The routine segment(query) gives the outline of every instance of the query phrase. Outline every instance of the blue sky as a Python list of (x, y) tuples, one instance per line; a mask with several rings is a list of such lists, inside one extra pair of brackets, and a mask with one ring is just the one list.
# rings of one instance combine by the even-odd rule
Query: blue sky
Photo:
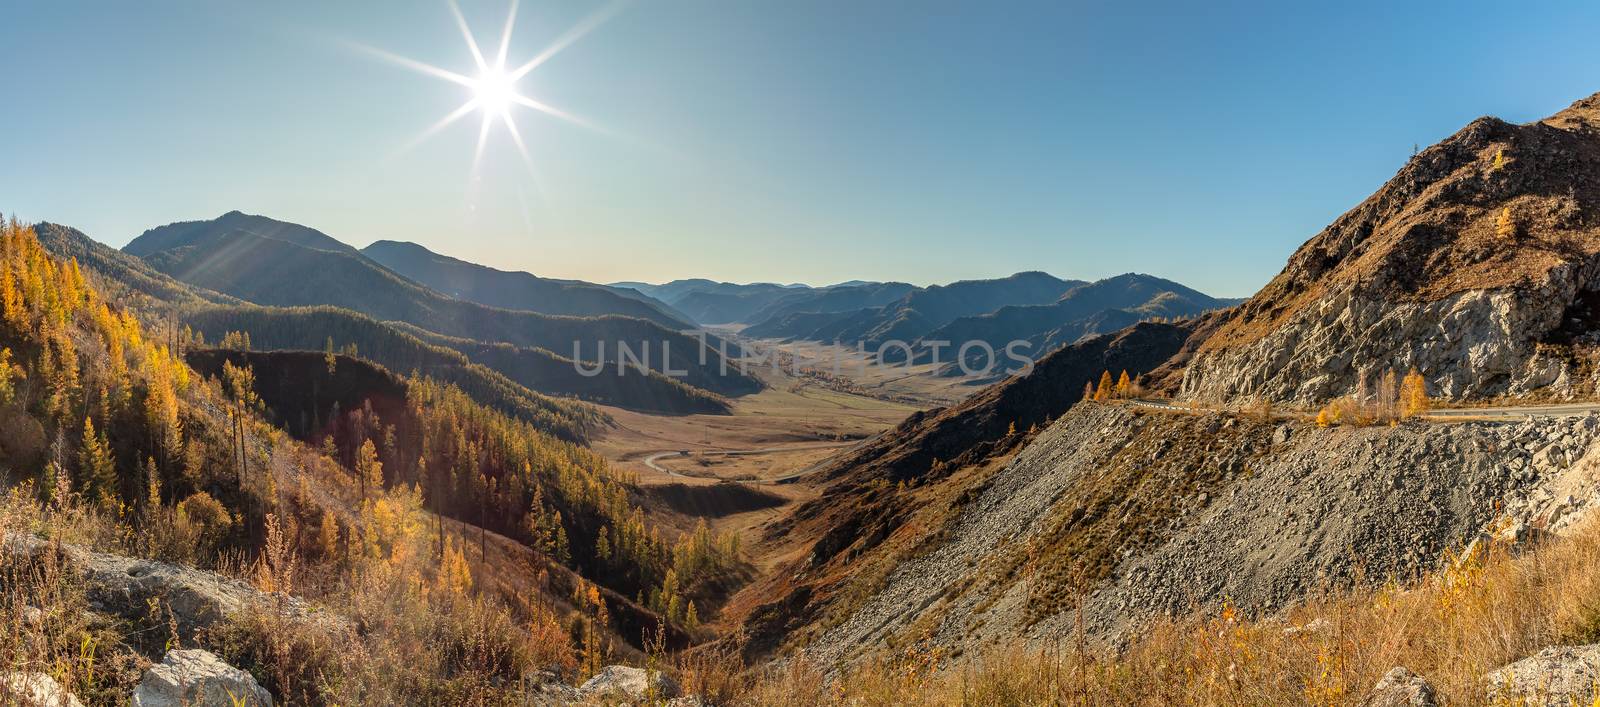
[[(476, 114), (404, 152), (400, 148), (469, 97), (468, 89), (378, 60), (353, 45), (371, 46), (468, 74), (473, 62), (444, 2), (0, 2), (0, 160), (0, 211), (70, 224), (118, 247), (150, 226), (241, 210), (311, 225), (358, 246), (379, 239), (411, 240), (451, 255), (552, 277), (658, 281), (680, 277), (823, 283), (858, 278), (931, 283), (1035, 269), (1089, 280), (1131, 270), (1166, 276), (1217, 295), (1246, 296), (1272, 277), (1295, 247), (1380, 185), (1421, 145), (1436, 142), (1480, 114), (1532, 121), (1600, 89), (1600, 4), (1576, 2), (1523, 7), (1496, 3), (1154, 3), (700, 0), (634, 2), (520, 81), (520, 92), (589, 120), (592, 130), (521, 108), (515, 115), (535, 168), (524, 165), (505, 129), (495, 129), (475, 170)], [(523, 0), (508, 57), (519, 64), (607, 5), (579, 0)], [(509, 4), (463, 0), (464, 16), (492, 54)]]

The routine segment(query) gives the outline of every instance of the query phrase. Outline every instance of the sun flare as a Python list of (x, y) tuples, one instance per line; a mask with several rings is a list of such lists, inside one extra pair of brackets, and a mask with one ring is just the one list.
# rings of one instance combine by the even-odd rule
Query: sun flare
[(509, 111), (515, 95), (515, 81), (502, 67), (493, 67), (480, 72), (472, 87), (477, 106), (487, 115), (498, 116), (506, 115)]
[(356, 45), (361, 49), (396, 64), (464, 86), (471, 94), (470, 99), (435, 123), (403, 147), (402, 151), (414, 146), (474, 111), (482, 114), (474, 158), (474, 171), (483, 152), (491, 129), (495, 123), (503, 124), (525, 163), (532, 169), (532, 162), (525, 143), (512, 114), (515, 106), (522, 106), (585, 128), (599, 129), (571, 114), (521, 94), (516, 87), (519, 80), (617, 13), (621, 7), (620, 1), (603, 8), (561, 36), (551, 45), (526, 62), (509, 70), (506, 61), (517, 11), (517, 1), (513, 0), (500, 36), (497, 54), (489, 58), (481, 49), (459, 8), (453, 0), (448, 4), (476, 67), (476, 75), (472, 76), (445, 69), (371, 47)]

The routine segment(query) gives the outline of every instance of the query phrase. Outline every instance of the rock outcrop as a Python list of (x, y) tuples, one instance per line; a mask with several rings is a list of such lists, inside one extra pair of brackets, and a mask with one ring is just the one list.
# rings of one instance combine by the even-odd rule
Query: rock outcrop
[(1181, 384), (1184, 398), (1227, 402), (1253, 398), (1308, 405), (1348, 393), (1385, 370), (1418, 368), (1434, 395), (1454, 400), (1535, 394), (1561, 398), (1595, 395), (1597, 381), (1590, 376), (1594, 341), (1583, 339), (1596, 326), (1595, 297), (1600, 291), (1600, 97), (1599, 93), (1546, 120), (1520, 126), (1485, 117), (1416, 156), (1382, 188), (1303, 245), (1274, 280), (1227, 317), (1192, 359)]
[(649, 697), (664, 699), (676, 697), (678, 690), (676, 683), (663, 673), (622, 665), (611, 665), (602, 669), (577, 689), (581, 696), (591, 700), (611, 700), (620, 699), (637, 700)]
[(1438, 704), (1436, 692), (1428, 682), (1405, 667), (1395, 667), (1385, 674), (1361, 703), (1361, 707), (1434, 707)]
[(170, 650), (162, 663), (148, 669), (131, 697), (132, 707), (188, 707), (198, 705), (225, 707), (270, 707), (272, 700), (270, 693), (259, 685), (251, 675), (226, 663), (207, 650)]
[(40, 672), (27, 673), (12, 672), (0, 675), (0, 703), (20, 705), (27, 707), (83, 707), (81, 701), (73, 694), (65, 689), (50, 675)]
[(1590, 704), (1600, 697), (1600, 644), (1578, 647), (1551, 647), (1493, 672), (1485, 679), (1487, 702), (1494, 704), (1515, 704), (1533, 707), (1562, 707), (1575, 704)]

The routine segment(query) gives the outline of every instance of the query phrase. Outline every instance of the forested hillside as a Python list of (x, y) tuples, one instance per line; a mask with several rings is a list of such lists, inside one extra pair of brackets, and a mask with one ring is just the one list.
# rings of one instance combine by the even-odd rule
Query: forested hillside
[[(91, 612), (67, 612), (43, 624), (20, 625), (21, 640), (0, 646), (6, 664), (46, 669), (70, 690), (97, 704), (128, 695), (140, 664), (178, 642), (207, 648), (251, 672), (281, 699), (294, 704), (392, 703), (400, 699), (444, 703), (481, 702), (550, 665), (584, 676), (652, 631), (682, 646), (715, 596), (702, 588), (740, 564), (737, 542), (702, 531), (671, 541), (646, 522), (632, 499), (632, 482), (591, 451), (540, 425), (486, 407), (451, 385), (418, 375), (403, 378), (346, 355), (189, 349), (190, 340), (160, 319), (163, 335), (152, 337), (140, 313), (105, 299), (93, 282), (121, 282), (45, 252), (30, 228), (11, 222), (0, 229), (0, 467), (12, 485), (0, 517), (0, 532), (63, 540), (125, 555), (183, 562), (232, 573), (261, 590), (310, 597), (326, 607), (326, 619), (307, 622), (299, 612), (232, 615), (205, 632), (153, 605), (124, 630), (101, 633)], [(0, 556), (0, 579), (10, 590), (0, 598), (0, 616), (19, 617), (23, 600), (54, 608), (84, 605), (89, 588), (69, 573), (42, 586), (34, 569)], [(98, 660), (78, 660), (90, 635)]]
[(724, 413), (728, 405), (713, 395), (657, 374), (632, 371), (618, 377), (613, 367), (594, 377), (580, 375), (572, 361), (540, 349), (486, 344), (438, 335), (398, 322), (378, 322), (364, 315), (333, 307), (262, 307), (248, 305), (199, 307), (183, 310), (181, 319), (207, 341), (218, 342), (231, 333), (248, 334), (251, 347), (257, 350), (353, 351), (396, 372), (419, 371), (438, 380), (451, 382), (478, 399), (516, 416), (532, 420), (542, 411), (550, 411), (582, 428), (595, 422), (593, 411), (580, 415), (571, 411), (577, 408), (529, 391), (657, 412), (676, 413)]
[(424, 342), (416, 337), (356, 313), (332, 307), (267, 307), (241, 305), (195, 307), (182, 310), (178, 315), (198, 344), (227, 344), (237, 348), (352, 353), (397, 371), (415, 372), (458, 386), (476, 399), (503, 412), (534, 423), (548, 431), (573, 441), (585, 438), (605, 419), (591, 407), (538, 394), (490, 369), (472, 362), (458, 352)]

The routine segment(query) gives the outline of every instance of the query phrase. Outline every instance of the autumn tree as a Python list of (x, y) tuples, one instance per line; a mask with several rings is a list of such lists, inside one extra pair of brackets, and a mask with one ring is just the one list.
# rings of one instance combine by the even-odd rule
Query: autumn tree
[(369, 485), (374, 492), (379, 491), (383, 488), (383, 467), (378, 458), (374, 443), (369, 439), (364, 441), (359, 449), (356, 459), (355, 471), (359, 482), (363, 501), (367, 500)]
[(1104, 401), (1110, 398), (1113, 392), (1114, 384), (1108, 369), (1102, 373), (1094, 397), (1095, 401)]
[(104, 436), (96, 430), (91, 418), (86, 416), (84, 421), (80, 451), (80, 479), (79, 486), (92, 498), (102, 503), (110, 503), (117, 495), (117, 478), (108, 443)]
[(1421, 374), (1413, 366), (1402, 380), (1400, 396), (1403, 416), (1408, 417), (1420, 414), (1426, 411), (1429, 406), (1425, 382)]
[(0, 348), (0, 406), (4, 406), (12, 401), (16, 394), (15, 381), (25, 376), (25, 371), (20, 367), (12, 363), (12, 353), (10, 348)]
[(1130, 395), (1132, 388), (1130, 377), (1127, 371), (1123, 369), (1115, 385), (1115, 393), (1118, 398), (1126, 398)]

